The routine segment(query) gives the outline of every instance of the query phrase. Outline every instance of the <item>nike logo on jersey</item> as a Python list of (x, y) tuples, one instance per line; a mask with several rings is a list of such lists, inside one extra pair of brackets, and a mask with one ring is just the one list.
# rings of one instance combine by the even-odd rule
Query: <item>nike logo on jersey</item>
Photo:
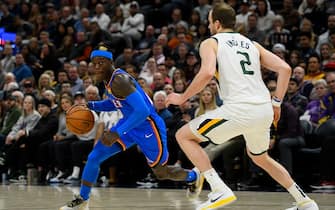
[(145, 138), (149, 138), (154, 134), (152, 133), (150, 134), (145, 134)]

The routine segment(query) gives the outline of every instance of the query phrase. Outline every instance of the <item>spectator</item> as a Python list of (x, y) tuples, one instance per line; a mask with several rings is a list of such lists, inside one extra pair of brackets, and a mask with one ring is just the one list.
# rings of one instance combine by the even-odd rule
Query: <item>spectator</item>
[(156, 91), (164, 90), (163, 89), (165, 85), (165, 80), (164, 76), (160, 71), (159, 73), (158, 71), (154, 73), (153, 78), (153, 82), (151, 86), (151, 88), (155, 94)]
[[(293, 152), (295, 148), (304, 147), (305, 143), (300, 126), (299, 117), (296, 107), (292, 106), (293, 105), (287, 102), (284, 102), (281, 107), (281, 117), (277, 125), (272, 125), (271, 127), (273, 139), (272, 137), (270, 145), (270, 150), (277, 146), (277, 149), (279, 153), (279, 160), (282, 165), (287, 169), (290, 174), (293, 174), (294, 169), (293, 162)], [(267, 82), (267, 86), (270, 92), (271, 96), (274, 96), (275, 91), (277, 86), (275, 80), (271, 80)]]
[(330, 60), (331, 52), (333, 48), (331, 44), (327, 42), (320, 44), (320, 52), (321, 66), (322, 66), (326, 65), (329, 61)]
[(311, 81), (314, 85), (314, 82), (325, 77), (324, 73), (322, 71), (321, 67), (320, 58), (317, 54), (313, 54), (309, 56), (307, 66), (307, 74), (305, 75), (304, 80), (309, 81)]
[(17, 83), (22, 85), (25, 80), (32, 80), (34, 79), (31, 68), (27, 65), (26, 65), (22, 54), (20, 53), (19, 53), (15, 55), (16, 65), (14, 69), (13, 70), (13, 74), (15, 75), (16, 81)]
[(0, 62), (1, 65), (1, 69), (6, 72), (12, 72), (15, 67), (15, 57), (13, 55), (13, 50), (11, 45), (9, 44), (5, 44), (4, 49), (4, 51), (2, 53), (2, 58)]
[(299, 90), (300, 94), (301, 94), (307, 98), (309, 98), (309, 97), (314, 86), (311, 81), (307, 80), (304, 80), (305, 74), (305, 69), (300, 66), (298, 66), (293, 69), (293, 73), (292, 76), (296, 78), (299, 83)]
[(198, 0), (198, 6), (195, 7), (194, 10), (195, 11), (199, 12), (200, 16), (201, 22), (207, 22), (207, 19), (209, 11), (213, 8), (212, 7), (209, 3), (208, 0)]
[(240, 9), (237, 11), (239, 11), (237, 15), (236, 16), (236, 25), (237, 27), (240, 26), (244, 28), (246, 28), (248, 24), (248, 17), (251, 13), (249, 9), (250, 5), (249, 0), (243, 0), (240, 5)]
[(325, 95), (328, 94), (328, 89), (326, 81), (324, 79), (320, 79), (315, 82), (314, 87), (317, 97), (317, 99), (310, 101), (307, 106), (304, 115), (299, 118), (302, 120), (306, 120), (311, 122), (314, 127), (317, 127), (320, 119), (321, 112), (321, 102)]
[(78, 91), (82, 91), (83, 89), (83, 83), (82, 79), (80, 79), (78, 71), (78, 68), (76, 66), (73, 66), (69, 69), (68, 76), (69, 74), (69, 78), (72, 83), (71, 89), (72, 91), (72, 95), (73, 95)]
[(321, 102), (321, 113), (320, 117), (319, 124), (321, 124), (329, 119), (335, 119), (335, 108), (333, 104), (335, 104), (335, 72), (331, 72), (327, 73), (325, 78), (329, 88), (329, 93), (325, 96), (323, 98)]
[(156, 92), (155, 92), (153, 96), (153, 98), (154, 106), (156, 110), (159, 115), (164, 121), (167, 126), (168, 129), (170, 125), (171, 127), (170, 121), (172, 120), (173, 114), (166, 108), (165, 104), (165, 100), (167, 96), (166, 92), (162, 91), (164, 90), (160, 90)]
[(216, 104), (217, 106), (221, 106), (223, 103), (223, 102), (219, 94), (218, 90), (218, 86), (217, 82), (215, 78), (212, 78), (208, 84), (208, 85), (212, 90), (213, 94), (214, 92)]
[[(15, 166), (17, 160), (25, 154), (26, 151), (26, 157), (23, 164), (24, 166), (29, 165), (29, 167), (33, 167), (37, 166), (40, 160), (38, 157), (38, 149), (40, 144), (45, 141), (52, 138), (52, 136), (56, 133), (57, 129), (58, 121), (55, 115), (51, 111), (51, 102), (47, 99), (41, 99), (38, 103), (38, 112), (40, 113), (41, 117), (37, 123), (35, 127), (30, 130), (22, 129), (18, 131), (17, 136), (18, 140), (8, 149), (8, 159), (9, 167)], [(23, 174), (16, 174), (13, 170), (11, 175), (14, 179)]]
[(259, 43), (262, 45), (266, 44), (265, 43), (266, 36), (264, 31), (260, 30), (258, 27), (258, 18), (256, 14), (249, 14), (247, 20), (247, 25), (246, 36), (250, 39)]
[(299, 13), (294, 7), (294, 1), (292, 0), (284, 0), (283, 3), (283, 9), (277, 12), (284, 18), (285, 22), (284, 27), (285, 28), (291, 31), (295, 31), (298, 30), (300, 19), (301, 17)]
[(275, 43), (277, 44), (274, 44), (272, 48), (272, 52), (282, 59), (282, 60), (286, 60), (286, 55), (287, 53), (285, 45), (284, 45), (280, 43)]
[(132, 1), (130, 5), (129, 12), (129, 17), (128, 17), (125, 19), (121, 29), (122, 33), (132, 38), (133, 43), (138, 43), (142, 36), (142, 32), (144, 31), (144, 15), (140, 13), (139, 12), (139, 5), (137, 1)]
[(302, 58), (306, 63), (308, 59), (312, 54), (315, 54), (315, 50), (311, 47), (312, 36), (311, 32), (300, 32), (299, 37), (299, 42), (298, 40), (299, 46), (299, 50)]
[(141, 71), (140, 72), (139, 77), (140, 77), (144, 78), (150, 87), (153, 82), (153, 76), (156, 71), (157, 73), (157, 65), (155, 59), (156, 58), (150, 57), (145, 63)]
[(297, 110), (298, 114), (298, 116), (301, 116), (305, 111), (308, 101), (308, 99), (304, 96), (299, 93), (299, 83), (297, 79), (291, 76), (288, 87), (287, 92), (284, 98), (284, 101), (289, 103), (290, 104)]
[(270, 30), (268, 34), (266, 43), (270, 46), (268, 47), (273, 47), (275, 43), (280, 43), (286, 46), (290, 47), (292, 39), (290, 31), (284, 28), (284, 20), (282, 16), (278, 15), (276, 15), (273, 19), (272, 25), (272, 29)]
[(97, 22), (102, 30), (108, 30), (108, 27), (110, 23), (110, 17), (106, 14), (104, 10), (105, 10), (103, 5), (99, 3), (98, 3), (95, 8), (95, 15), (93, 17), (91, 21), (93, 21)]
[[(66, 127), (66, 121), (65, 114), (68, 109), (73, 105), (73, 101), (72, 97), (67, 96), (63, 96), (60, 100), (60, 104), (59, 108), (57, 112), (58, 118), (58, 129), (54, 136), (47, 141), (43, 142), (39, 147), (40, 161), (41, 159), (39, 170), (42, 174), (40, 182), (50, 181), (59, 181), (62, 175), (64, 179), (64, 172), (66, 167), (70, 168), (71, 153), (67, 146), (72, 142), (78, 140), (76, 136), (69, 131)], [(58, 153), (56, 151), (56, 147), (57, 149), (61, 148), (65, 150), (64, 156), (58, 156)], [(54, 166), (59, 170), (58, 174), (54, 176), (52, 176), (54, 173)], [(57, 175), (59, 176), (56, 180)]]
[[(18, 132), (23, 129), (25, 129), (29, 130), (33, 129), (41, 117), (39, 113), (37, 112), (35, 106), (36, 108), (35, 100), (32, 96), (28, 95), (24, 97), (23, 104), (22, 114), (14, 125), (9, 133), (6, 138), (5, 147), (7, 147), (12, 144), (16, 141), (18, 140)], [(2, 146), (2, 141), (1, 144)]]
[(272, 27), (273, 19), (274, 21), (275, 16), (274, 12), (268, 8), (268, 5), (266, 0), (258, 0), (257, 3), (257, 8), (255, 12), (258, 16), (258, 26), (259, 30), (265, 31), (266, 33), (270, 31)]
[(321, 44), (322, 44), (329, 41), (330, 35), (329, 37), (329, 32), (335, 30), (335, 14), (332, 14), (328, 16), (327, 27), (328, 30), (323, 33), (320, 35), (319, 35), (318, 39), (318, 43), (316, 47), (316, 51), (319, 52), (321, 51)]
[(70, 53), (67, 59), (70, 60), (74, 60), (77, 62), (86, 61), (86, 63), (89, 59), (89, 56), (92, 50), (92, 46), (88, 43), (87, 38), (87, 36), (84, 31), (80, 31), (76, 33), (76, 40), (74, 44), (71, 49)]

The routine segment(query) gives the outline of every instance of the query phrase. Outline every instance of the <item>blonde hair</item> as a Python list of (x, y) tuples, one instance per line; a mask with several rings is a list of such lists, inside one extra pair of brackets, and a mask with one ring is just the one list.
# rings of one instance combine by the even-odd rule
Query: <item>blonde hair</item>
[[(215, 110), (213, 109), (217, 108), (215, 94), (210, 87), (206, 87), (200, 92), (199, 99), (199, 105), (198, 112), (196, 112), (196, 116), (194, 117), (197, 117), (205, 113), (209, 110)], [(203, 101), (201, 96), (206, 90), (212, 94), (212, 99), (210, 103), (206, 106), (206, 105)]]

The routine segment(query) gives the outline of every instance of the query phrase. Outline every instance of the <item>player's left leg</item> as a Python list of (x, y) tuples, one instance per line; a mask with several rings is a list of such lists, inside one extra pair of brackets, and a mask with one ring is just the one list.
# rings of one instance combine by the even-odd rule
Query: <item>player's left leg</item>
[(267, 128), (263, 127), (264, 128), (259, 128), (245, 134), (244, 135), (246, 142), (248, 154), (254, 163), (266, 171), (269, 175), (286, 189), (294, 198), (296, 200), (297, 206), (292, 209), (301, 210), (318, 210), (317, 204), (305, 194), (301, 188), (297, 185), (291, 177), (287, 170), (280, 164), (270, 157), (267, 152), (269, 145), (269, 132)]
[(303, 191), (294, 181), (291, 177), (286, 169), (281, 165), (270, 157), (267, 153), (267, 152), (260, 155), (254, 155), (252, 154), (248, 151), (249, 156), (256, 164), (262, 168), (274, 179), (286, 189), (293, 196), (296, 201), (297, 205), (296, 207), (290, 208), (290, 210), (317, 210), (319, 209), (316, 203), (306, 195)]
[(84, 168), (82, 178), (82, 184), (80, 190), (80, 195), (75, 195), (73, 200), (69, 202), (64, 206), (59, 209), (62, 210), (88, 210), (88, 204), (89, 196), (91, 189), (97, 178), (99, 173), (99, 168), (102, 162), (113, 155), (117, 154), (119, 152), (123, 150), (119, 143), (115, 143), (111, 146), (104, 146), (99, 140), (88, 157), (87, 162)]

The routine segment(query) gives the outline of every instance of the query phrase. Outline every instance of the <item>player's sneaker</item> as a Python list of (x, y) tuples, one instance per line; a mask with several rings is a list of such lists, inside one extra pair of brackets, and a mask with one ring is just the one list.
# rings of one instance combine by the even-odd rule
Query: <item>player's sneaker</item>
[(237, 199), (233, 192), (230, 190), (224, 190), (226, 191), (214, 192), (209, 193), (208, 198), (208, 200), (197, 207), (197, 210), (209, 210), (218, 208), (223, 207), (233, 202)]
[(204, 181), (204, 177), (202, 173), (196, 168), (191, 169), (195, 172), (197, 177), (195, 181), (188, 183), (188, 186), (186, 194), (187, 198), (192, 199), (196, 199), (198, 197), (202, 190)]
[(314, 200), (310, 200), (305, 202), (304, 202), (297, 205), (291, 208), (285, 209), (288, 210), (319, 210), (318, 206)]
[(74, 196), (73, 200), (69, 202), (64, 206), (59, 209), (60, 210), (89, 210), (88, 203), (89, 203), (87, 199), (86, 201), (79, 195), (74, 195)]

